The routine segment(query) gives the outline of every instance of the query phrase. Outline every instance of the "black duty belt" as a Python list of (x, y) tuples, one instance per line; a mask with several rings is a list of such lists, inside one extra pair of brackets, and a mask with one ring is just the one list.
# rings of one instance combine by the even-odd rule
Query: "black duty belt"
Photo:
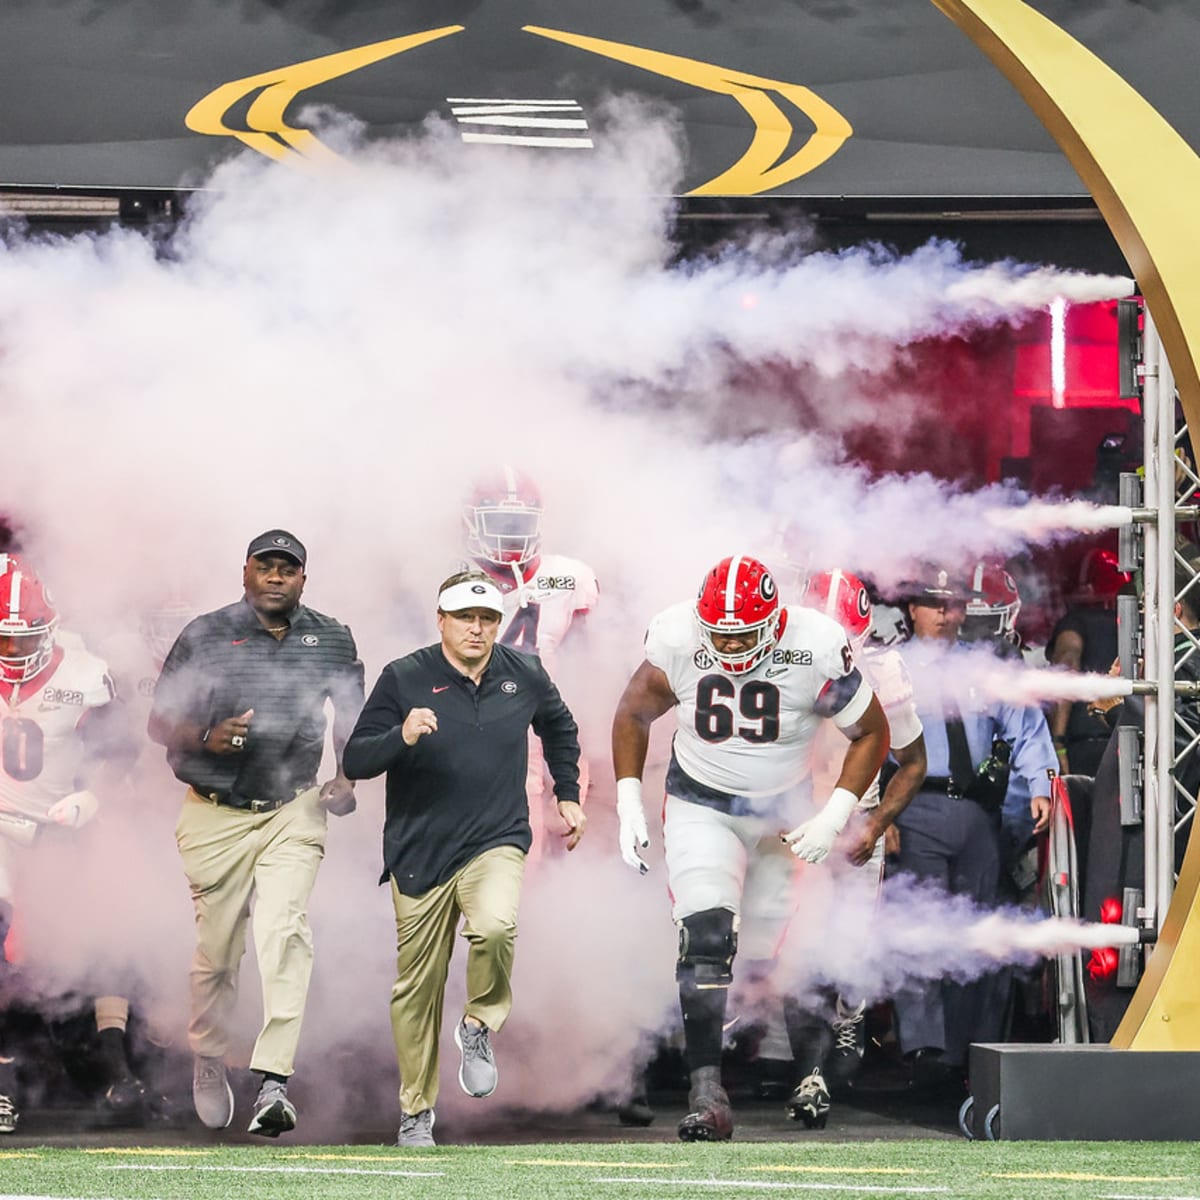
[(276, 799), (252, 799), (243, 803), (234, 802), (234, 793), (218, 791), (202, 791), (193, 787), (194, 792), (203, 799), (214, 805), (228, 807), (257, 814), (274, 811), (289, 803), (304, 792), (315, 786), (315, 781), (297, 786), (291, 795)]
[(944, 794), (953, 799), (964, 799), (961, 790), (950, 777), (927, 776), (918, 790), (922, 792), (931, 792)]

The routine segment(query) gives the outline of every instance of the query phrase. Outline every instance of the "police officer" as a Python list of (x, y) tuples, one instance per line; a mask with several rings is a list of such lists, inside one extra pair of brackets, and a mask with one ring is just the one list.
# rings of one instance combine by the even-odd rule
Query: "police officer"
[[(966, 896), (983, 908), (997, 905), (1000, 879), (1000, 814), (1007, 782), (1004, 760), (1015, 782), (1028, 788), (1034, 832), (1039, 834), (1049, 822), (1049, 774), (1056, 769), (1056, 756), (1044, 715), (1040, 710), (987, 702), (956, 680), (955, 657), (972, 652), (956, 642), (965, 611), (965, 587), (942, 570), (933, 569), (909, 590), (906, 608), (913, 636), (900, 648), (913, 681), (917, 709), (924, 731), (929, 772), (920, 790), (896, 820), (900, 845), (891, 876), (899, 873), (938, 884), (946, 893)], [(1001, 1040), (1007, 1003), (1008, 973), (997, 972), (969, 983), (935, 980), (912, 985), (894, 998), (902, 1050), (912, 1063), (914, 1086), (961, 1086), (970, 1043)]]

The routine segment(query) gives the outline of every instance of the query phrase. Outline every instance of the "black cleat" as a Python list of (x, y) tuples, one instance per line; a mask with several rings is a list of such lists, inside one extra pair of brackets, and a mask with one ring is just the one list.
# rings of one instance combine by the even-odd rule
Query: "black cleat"
[(846, 1010), (839, 995), (835, 1005), (835, 1016), (831, 1024), (834, 1040), (834, 1044), (829, 1056), (828, 1067), (829, 1078), (837, 1085), (846, 1083), (856, 1075), (865, 1056), (865, 1002), (860, 1003), (855, 1009)]
[(681, 1141), (725, 1141), (731, 1139), (734, 1125), (732, 1110), (727, 1093), (721, 1085), (719, 1067), (703, 1067), (692, 1072), (692, 1086), (689, 1097), (690, 1111), (679, 1124), (678, 1136)]
[(12, 1097), (0, 1093), (0, 1134), (15, 1134), (19, 1118), (19, 1113)]
[(819, 1068), (815, 1068), (812, 1072), (802, 1080), (788, 1101), (786, 1107), (790, 1119), (803, 1121), (806, 1128), (825, 1129), (831, 1106), (829, 1091)]

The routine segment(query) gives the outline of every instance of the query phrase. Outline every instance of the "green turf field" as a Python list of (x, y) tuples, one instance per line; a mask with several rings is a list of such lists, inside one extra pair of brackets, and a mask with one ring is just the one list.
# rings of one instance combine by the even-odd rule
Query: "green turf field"
[(55, 1149), (0, 1150), (0, 1196), (206, 1200), (219, 1198), (293, 1196), (304, 1200), (478, 1197), (499, 1200), (551, 1197), (584, 1200), (680, 1197), (754, 1197), (804, 1193), (824, 1197), (977, 1197), (1031, 1200), (1044, 1198), (1200, 1198), (1200, 1148), (1189, 1143), (950, 1142), (915, 1140), (796, 1144), (711, 1145), (553, 1144), (494, 1147), (451, 1147), (404, 1151), (382, 1147), (283, 1147)]

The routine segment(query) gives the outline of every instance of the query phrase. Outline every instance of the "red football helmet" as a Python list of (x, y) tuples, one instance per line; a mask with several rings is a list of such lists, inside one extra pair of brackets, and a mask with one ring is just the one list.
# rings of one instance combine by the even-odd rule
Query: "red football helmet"
[(811, 576), (806, 582), (801, 600), (804, 605), (822, 612), (840, 624), (856, 648), (861, 647), (870, 629), (872, 618), (872, 604), (866, 587), (854, 574), (838, 569)]
[(467, 531), (467, 551), (473, 558), (492, 564), (523, 567), (537, 556), (541, 542), (542, 501), (537, 488), (529, 479), (506, 466), (494, 477), (489, 477), (475, 487), (463, 512)]
[(968, 579), (969, 589), (965, 609), (965, 617), (958, 635), (964, 640), (971, 641), (995, 638), (1015, 642), (1019, 636), (1016, 630), (1016, 622), (1021, 606), (1020, 594), (1014, 579), (1000, 562), (983, 560), (975, 565)]
[[(734, 556), (722, 560), (703, 579), (696, 605), (697, 618), (702, 644), (723, 669), (734, 674), (751, 670), (767, 656), (783, 633), (786, 623), (786, 610), (781, 606), (775, 580), (764, 564), (750, 557)], [(734, 652), (719, 651), (712, 640), (714, 635), (752, 636), (754, 642), (749, 648)]]
[(1078, 590), (1076, 594), (1077, 602), (1100, 604), (1110, 606), (1114, 604), (1117, 596), (1132, 580), (1132, 574), (1119, 570), (1117, 554), (1110, 549), (1093, 548), (1085, 555), (1081, 564)]
[(0, 554), (0, 680), (9, 683), (22, 683), (34, 678), (47, 666), (54, 652), (56, 631), (59, 623), (59, 615), (45, 587), (33, 572), (16, 555)]

